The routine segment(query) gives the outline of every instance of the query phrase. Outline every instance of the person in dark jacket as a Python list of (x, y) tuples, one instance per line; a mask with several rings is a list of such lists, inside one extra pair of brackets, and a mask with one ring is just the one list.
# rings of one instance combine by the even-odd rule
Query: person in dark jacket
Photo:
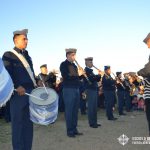
[(81, 85), (80, 78), (84, 73), (82, 69), (78, 69), (74, 62), (76, 57), (76, 49), (68, 48), (70, 49), (66, 49), (66, 55), (67, 59), (61, 63), (60, 68), (61, 74), (63, 78), (63, 98), (65, 106), (65, 115), (67, 131), (67, 136), (69, 137), (73, 137), (73, 138), (77, 135), (81, 135), (84, 133), (80, 133), (77, 128), (78, 116), (78, 111), (80, 99), (80, 87)]
[(22, 62), (16, 55), (20, 55), (24, 57), (28, 64), (28, 70), (30, 67), (30, 72), (34, 75), (34, 73), (32, 61), (26, 49), (28, 41), (27, 35), (28, 31), (29, 30), (25, 29), (20, 31), (16, 31), (12, 34), (14, 34), (13, 40), (15, 45), (14, 49), (11, 51), (5, 52), (2, 58), (5, 66), (12, 79), (16, 90), (12, 96), (10, 100), (10, 108), (11, 118), (12, 136), (12, 140), (13, 150), (31, 150), (32, 146), (33, 132), (33, 124), (30, 119), (29, 108), (29, 97), (24, 93), (31, 93), (35, 86), (35, 83), (34, 76), (32, 76), (32, 79)]
[(132, 85), (134, 84), (132, 84), (130, 75), (128, 75), (124, 74), (124, 82), (123, 82), (125, 89), (124, 94), (125, 92), (125, 104), (126, 112), (131, 112), (132, 110), (131, 111), (132, 107), (132, 103), (131, 100), (132, 102), (131, 97), (131, 93)]
[(116, 85), (117, 86), (117, 90), (118, 102), (118, 109), (119, 115), (126, 115), (123, 111), (123, 107), (125, 103), (125, 88), (122, 78), (122, 72), (116, 72), (117, 77), (117, 81), (118, 81)]
[(113, 108), (115, 104), (116, 95), (115, 91), (116, 89), (115, 84), (116, 86), (116, 82), (111, 76), (111, 71), (110, 66), (105, 66), (104, 69), (105, 73), (102, 79), (102, 84), (105, 98), (106, 108), (106, 115), (109, 121), (110, 120), (114, 120), (118, 119), (114, 117), (113, 112)]
[(85, 58), (85, 66), (86, 64), (85, 71), (87, 76), (90, 82), (91, 83), (87, 82), (86, 83), (86, 92), (87, 96), (88, 110), (88, 118), (89, 126), (93, 128), (99, 128), (97, 127), (102, 125), (100, 124), (98, 124), (97, 121), (97, 107), (98, 91), (98, 83), (96, 82), (99, 82), (101, 78), (100, 71), (98, 75), (95, 75), (93, 71), (93, 69), (91, 69), (93, 66), (93, 57), (87, 57), (89, 58)]
[[(144, 67), (145, 68), (143, 68), (137, 72), (138, 75), (143, 77), (144, 79), (144, 87), (145, 103), (146, 115), (148, 123), (149, 131), (149, 137), (150, 135), (150, 58), (149, 61)], [(143, 41), (148, 47), (149, 49), (150, 47), (150, 32), (145, 39)]]
[(45, 86), (51, 88), (55, 89), (56, 79), (56, 75), (53, 73), (52, 72), (48, 74), (47, 64), (44, 64), (40, 66), (41, 72), (38, 76), (39, 85), (43, 86), (41, 82), (40, 81), (41, 77), (42, 79), (43, 83), (44, 81)]

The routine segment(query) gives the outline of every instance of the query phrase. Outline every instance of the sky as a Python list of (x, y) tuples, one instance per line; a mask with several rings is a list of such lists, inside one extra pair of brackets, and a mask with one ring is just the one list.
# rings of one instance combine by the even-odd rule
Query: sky
[(120, 71), (126, 72), (131, 71), (135, 72), (144, 67), (144, 65), (148, 62), (149, 50), (143, 42), (144, 39), (150, 31), (149, 11), (150, 1), (148, 0), (106, 0), (108, 1), (100, 0), (26, 0), (22, 1), (18, 0), (4, 0), (0, 2), (0, 18), (1, 22), (0, 27), (0, 57), (2, 57), (3, 53), (12, 49), (14, 46), (12, 38), (13, 36), (13, 31), (26, 28), (29, 30), (28, 37), (29, 41), (27, 49), (33, 61), (34, 69), (37, 75), (40, 71), (40, 66), (47, 63), (49, 71), (53, 69), (59, 69), (60, 63), (66, 59), (65, 52), (65, 48), (77, 48), (77, 61), (83, 68), (85, 67), (84, 58), (89, 57), (94, 57), (93, 63), (102, 71), (105, 65), (110, 65), (113, 72)]

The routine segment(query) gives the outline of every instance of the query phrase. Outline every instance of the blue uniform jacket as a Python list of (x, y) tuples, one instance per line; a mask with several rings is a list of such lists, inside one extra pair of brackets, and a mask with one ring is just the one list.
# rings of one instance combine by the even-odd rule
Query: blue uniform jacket
[(73, 63), (70, 62), (66, 59), (65, 61), (61, 63), (60, 68), (61, 74), (63, 78), (63, 87), (72, 88), (79, 88), (81, 87), (81, 83), (80, 80), (82, 77), (81, 75), (81, 78), (78, 74), (78, 71), (77, 66)]
[[(9, 51), (7, 52), (5, 52), (2, 58), (4, 63), (5, 67), (10, 75), (13, 81), (15, 89), (16, 88), (19, 86), (23, 86), (26, 89), (30, 89), (34, 88), (34, 85), (28, 73), (22, 63), (16, 55)], [(28, 54), (28, 51), (24, 50), (24, 54), (23, 54), (30, 66), (32, 71), (33, 71), (34, 74), (33, 66), (31, 58)], [(14, 50), (18, 52), (19, 53), (23, 52), (19, 49), (15, 47)]]
[(93, 69), (91, 69), (87, 67), (85, 67), (85, 71), (88, 78), (91, 83), (90, 85), (87, 80), (85, 80), (86, 84), (85, 85), (87, 89), (99, 90), (98, 89), (98, 83), (96, 82), (99, 82), (101, 78), (101, 76), (100, 75), (96, 75), (93, 73)]
[(112, 77), (104, 74), (103, 78), (102, 79), (102, 84), (103, 90), (108, 90), (115, 91), (116, 87), (115, 86), (116, 82), (115, 79), (114, 81)]

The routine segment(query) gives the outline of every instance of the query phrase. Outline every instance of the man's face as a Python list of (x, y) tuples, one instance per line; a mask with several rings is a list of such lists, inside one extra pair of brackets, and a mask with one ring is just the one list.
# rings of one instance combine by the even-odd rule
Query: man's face
[(118, 78), (122, 78), (122, 74), (120, 74), (119, 73)]
[(150, 39), (148, 39), (147, 43), (146, 43), (149, 49), (150, 47)]
[(48, 72), (48, 71), (47, 67), (42, 67), (41, 70), (42, 75), (43, 74), (47, 74)]
[(72, 62), (75, 61), (76, 55), (76, 53), (69, 53), (71, 54), (67, 54), (67, 59)]
[(20, 49), (25, 49), (27, 47), (28, 41), (27, 36), (23, 35), (21, 35), (17, 36), (14, 40), (15, 46)]
[(108, 69), (104, 72), (106, 72), (106, 74), (110, 75), (111, 73), (111, 69)]
[(93, 64), (93, 61), (86, 61), (86, 66), (90, 68), (92, 68)]
[(133, 79), (129, 74), (128, 79), (131, 84), (133, 83)]

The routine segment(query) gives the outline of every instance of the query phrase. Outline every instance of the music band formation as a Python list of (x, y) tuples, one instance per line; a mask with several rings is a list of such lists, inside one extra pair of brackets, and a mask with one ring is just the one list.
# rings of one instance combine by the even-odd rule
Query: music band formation
[[(77, 129), (78, 123), (78, 113), (79, 107), (82, 115), (87, 113), (88, 119), (88, 123), (90, 128), (97, 128), (101, 126), (97, 119), (97, 107), (100, 106), (105, 108), (106, 112), (106, 116), (109, 121), (114, 121), (118, 119), (113, 115), (114, 109), (116, 104), (118, 109), (118, 114), (123, 116), (127, 115), (124, 111), (129, 112), (135, 109), (145, 109), (149, 127), (149, 134), (150, 132), (150, 66), (150, 62), (147, 63), (144, 68), (137, 72), (130, 72), (122, 74), (122, 72), (117, 72), (114, 75), (111, 70), (111, 66), (104, 66), (104, 72), (94, 66), (93, 61), (93, 57), (89, 57), (85, 58), (85, 68), (83, 69), (79, 64), (76, 59), (77, 49), (73, 48), (65, 49), (66, 59), (60, 65), (60, 70), (62, 78), (60, 83), (56, 84), (57, 77), (55, 72), (48, 73), (47, 64), (40, 66), (42, 72), (36, 77), (34, 73), (33, 65), (32, 60), (28, 53), (26, 49), (28, 42), (27, 35), (28, 29), (13, 32), (13, 39), (15, 47), (12, 49), (16, 52), (9, 51), (5, 52), (2, 58), (4, 65), (10, 76), (16, 89), (7, 103), (6, 107), (8, 107), (7, 112), (10, 104), (10, 113), (11, 117), (9, 119), (11, 118), (12, 136), (12, 144), (14, 150), (31, 150), (32, 146), (33, 134), (33, 123), (30, 119), (29, 101), (29, 97), (24, 93), (32, 93), (32, 90), (36, 88), (45, 86), (56, 90), (59, 96), (59, 111), (65, 111), (66, 131), (67, 136), (73, 138), (84, 134)], [(18, 54), (23, 56), (28, 65), (27, 68), (17, 56)], [(150, 49), (150, 34), (148, 34), (144, 41)], [(144, 102), (142, 98), (136, 102), (137, 95), (143, 97), (144, 92)], [(97, 69), (97, 74), (94, 73), (93, 69)], [(139, 77), (142, 76), (143, 78)]]

